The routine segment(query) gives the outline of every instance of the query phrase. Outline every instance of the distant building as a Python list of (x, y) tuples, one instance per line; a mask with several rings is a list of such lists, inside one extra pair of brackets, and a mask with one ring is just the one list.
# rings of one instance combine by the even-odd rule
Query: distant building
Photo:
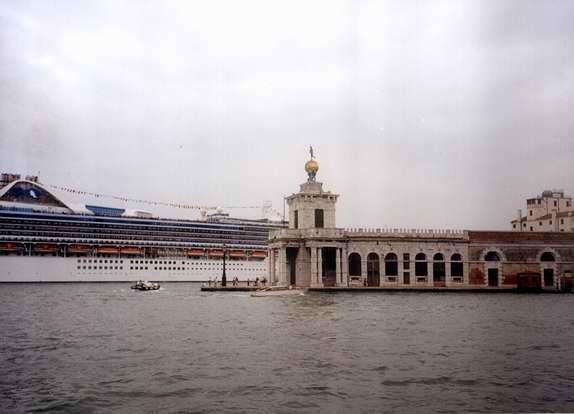
[[(550, 231), (541, 225), (547, 231), (533, 234), (529, 232), (398, 229), (344, 229), (336, 227), (336, 203), (339, 196), (323, 189), (323, 184), (314, 179), (320, 166), (312, 159), (304, 165), (309, 179), (300, 186), (299, 192), (287, 197), (289, 212), (289, 227), (271, 231), (269, 237), (269, 278), (273, 285), (319, 288), (332, 287), (338, 288), (363, 287), (398, 289), (459, 289), (498, 290), (522, 288), (554, 291), (571, 289), (574, 270), (574, 233)], [(554, 220), (564, 218), (573, 219), (570, 215), (562, 216), (571, 206), (571, 199), (564, 197), (562, 192), (545, 193), (538, 199), (528, 200), (528, 216), (535, 220)]]
[(574, 207), (572, 201), (572, 197), (565, 196), (563, 190), (547, 190), (542, 192), (538, 197), (527, 199), (527, 207), (525, 216), (522, 215), (522, 210), (518, 210), (517, 218), (511, 221), (513, 231), (536, 232), (574, 232)]

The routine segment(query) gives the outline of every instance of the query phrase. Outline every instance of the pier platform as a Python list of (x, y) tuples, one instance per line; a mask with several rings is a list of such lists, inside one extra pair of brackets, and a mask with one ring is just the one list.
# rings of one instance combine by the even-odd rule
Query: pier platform
[[(394, 287), (390, 286), (374, 287), (368, 287), (358, 286), (346, 287), (317, 287), (303, 288), (308, 292), (321, 292), (325, 293), (348, 292), (360, 293), (387, 292), (440, 292), (495, 293), (561, 293), (560, 291), (554, 290), (544, 290), (540, 289), (522, 290), (512, 287), (440, 287), (432, 286)], [(221, 285), (213, 286), (202, 286), (200, 291), (211, 292), (252, 292), (265, 287), (242, 284), (238, 286), (229, 285), (223, 288)]]
[(216, 283), (204, 283), (201, 287), (201, 291), (208, 292), (246, 292), (255, 291), (269, 286), (268, 284), (264, 284), (260, 282), (256, 284), (252, 280), (248, 285), (246, 281), (241, 281), (235, 285), (231, 282), (228, 281), (227, 286), (222, 286), (220, 280)]
[(448, 287), (426, 286), (398, 287), (389, 286), (373, 287), (354, 286), (352, 287), (313, 287), (306, 289), (311, 292), (360, 292), (364, 293), (371, 292), (462, 292), (485, 293), (506, 293), (517, 292), (517, 288), (495, 287), (490, 288), (480, 287)]
[(228, 286), (224, 287), (220, 286), (216, 287), (212, 286), (211, 287), (207, 286), (202, 286), (200, 291), (209, 292), (242, 292), (255, 291), (259, 289), (261, 289), (261, 287), (249, 286)]

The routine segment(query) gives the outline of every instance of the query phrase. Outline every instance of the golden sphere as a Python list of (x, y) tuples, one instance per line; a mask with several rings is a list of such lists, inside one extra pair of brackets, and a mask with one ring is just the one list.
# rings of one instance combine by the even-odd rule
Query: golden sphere
[(311, 159), (312, 160), (307, 161), (305, 165), (305, 171), (308, 173), (315, 173), (319, 170), (319, 166), (318, 164), (315, 160)]

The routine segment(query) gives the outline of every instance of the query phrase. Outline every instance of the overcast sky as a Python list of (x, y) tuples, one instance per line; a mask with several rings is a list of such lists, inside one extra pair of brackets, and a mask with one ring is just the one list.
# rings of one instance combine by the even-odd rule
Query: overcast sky
[[(341, 194), (338, 205), (338, 226), (507, 229), (518, 208), (525, 208), (525, 199), (547, 188), (562, 188), (574, 194), (574, 1), (268, 1), (89, 1), (5, 0), (0, 3), (0, 171), (37, 174), (44, 183), (142, 199), (212, 205), (254, 205), (268, 199), (281, 212), (283, 196), (295, 192), (306, 177), (303, 167), (312, 144), (320, 167), (318, 178), (326, 189)], [(151, 209), (170, 218), (184, 215), (181, 209)], [(257, 217), (259, 210), (233, 210), (234, 215)], [(89, 203), (124, 206), (113, 201), (85, 199)]]

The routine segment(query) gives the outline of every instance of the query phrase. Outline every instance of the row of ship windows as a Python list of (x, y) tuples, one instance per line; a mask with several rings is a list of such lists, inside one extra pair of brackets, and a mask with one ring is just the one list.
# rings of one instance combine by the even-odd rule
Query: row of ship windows
[[(123, 270), (123, 266), (88, 266), (85, 265), (81, 266), (77, 266), (78, 271), (79, 270)], [(182, 271), (186, 270), (186, 267), (154, 267), (154, 270), (167, 270), (171, 271), (173, 270)], [(191, 267), (191, 271), (192, 270), (222, 270), (214, 267), (205, 267)], [(131, 266), (129, 270), (148, 270), (148, 266), (137, 266), (135, 267)], [(247, 268), (244, 270), (253, 271), (261, 270), (262, 269), (252, 268)], [(190, 270), (188, 266), (187, 270)], [(234, 268), (230, 270), (235, 270)]]
[[(149, 264), (177, 264), (176, 261), (160, 261), (154, 260), (156, 261), (148, 260), (130, 260), (130, 264), (134, 264), (132, 263), (139, 264), (148, 264), (149, 261)], [(181, 264), (184, 265), (185, 265), (185, 261), (182, 261)]]
[[(93, 259), (93, 262), (96, 263), (122, 263), (123, 265), (123, 260), (103, 259)], [(78, 263), (92, 263), (92, 259), (78, 259)]]
[[(148, 260), (130, 260), (130, 264), (146, 264), (176, 265), (177, 263), (176, 261)], [(105, 263), (103, 264), (112, 263), (118, 263), (123, 264), (124, 260), (104, 259), (78, 259), (77, 262), (80, 263)], [(230, 267), (237, 266), (231, 262), (229, 265)], [(181, 265), (186, 265), (186, 261), (181, 261)]]
[(264, 238), (268, 235), (266, 233), (254, 234), (253, 232), (249, 233), (237, 232), (188, 232), (158, 231), (147, 231), (136, 229), (118, 230), (107, 228), (91, 228), (85, 229), (67, 226), (41, 225), (18, 225), (2, 223), (0, 222), (1, 227), (9, 229), (27, 230), (48, 231), (52, 231), (56, 230), (62, 232), (89, 232), (123, 234), (167, 235), (181, 237), (185, 236), (206, 237), (212, 237), (215, 235), (226, 238), (234, 237), (249, 238)]
[(112, 225), (104, 223), (92, 223), (62, 222), (52, 222), (23, 220), (19, 220), (2, 218), (0, 222), (4, 224), (27, 225), (40, 226), (75, 227), (80, 228), (84, 231), (84, 227), (99, 228), (116, 229), (124, 231), (154, 231), (185, 232), (208, 233), (206, 234), (227, 232), (228, 233), (266, 233), (270, 230), (266, 228), (233, 227), (231, 228), (226, 227), (214, 228), (200, 228), (196, 227), (178, 228), (172, 228), (168, 226), (130, 226)]
[[(139, 240), (142, 235), (125, 235), (125, 233), (112, 234), (108, 233), (102, 234), (89, 233), (55, 232), (43, 232), (28, 230), (16, 230), (12, 231), (8, 230), (2, 230), (3, 234), (12, 235), (25, 235), (31, 237), (54, 237), (69, 238), (92, 239), (109, 239), (132, 240)], [(196, 240), (200, 242), (204, 240), (223, 242), (232, 242), (235, 244), (248, 244), (256, 242), (262, 242), (266, 240), (265, 238), (244, 237), (240, 239), (229, 237), (172, 237), (146, 236), (143, 238), (148, 241), (186, 242), (190, 240)]]
[[(123, 270), (123, 266), (99, 266), (99, 270)], [(85, 266), (77, 266), (77, 269), (80, 270), (84, 270), (89, 269), (87, 270), (92, 270), (92, 266), (87, 266), (83, 265)], [(93, 266), (94, 271), (95, 270), (98, 270), (98, 266)]]
[[(63, 220), (59, 220), (49, 217), (38, 219), (31, 218), (22, 219), (11, 217), (2, 217), (2, 221), (14, 223), (33, 223), (45, 221), (48, 218), (51, 223), (60, 226), (67, 226), (71, 225), (78, 226), (102, 226), (123, 229), (137, 228), (152, 229), (159, 228), (157, 229), (172, 228), (177, 231), (182, 230), (190, 230), (208, 232), (234, 231), (261, 232), (280, 227), (278, 226), (263, 226), (258, 224), (250, 225), (216, 224), (206, 225), (203, 223), (199, 225), (185, 221), (181, 223), (170, 222), (166, 223), (162, 222), (155, 222), (147, 223), (122, 220), (116, 221), (102, 221), (101, 217), (95, 218), (76, 218)], [(98, 223), (93, 221), (98, 219)]]
[[(153, 264), (155, 265), (159, 264), (176, 265), (177, 263), (176, 261), (146, 260), (130, 260), (130, 264)], [(243, 266), (241, 264), (237, 264), (232, 261), (228, 261), (227, 264), (228, 267), (241, 266)], [(207, 264), (212, 264), (212, 262), (209, 263), (199, 262), (200, 265)], [(181, 261), (181, 265), (186, 265), (186, 261)], [(217, 263), (221, 263), (220, 259)]]

